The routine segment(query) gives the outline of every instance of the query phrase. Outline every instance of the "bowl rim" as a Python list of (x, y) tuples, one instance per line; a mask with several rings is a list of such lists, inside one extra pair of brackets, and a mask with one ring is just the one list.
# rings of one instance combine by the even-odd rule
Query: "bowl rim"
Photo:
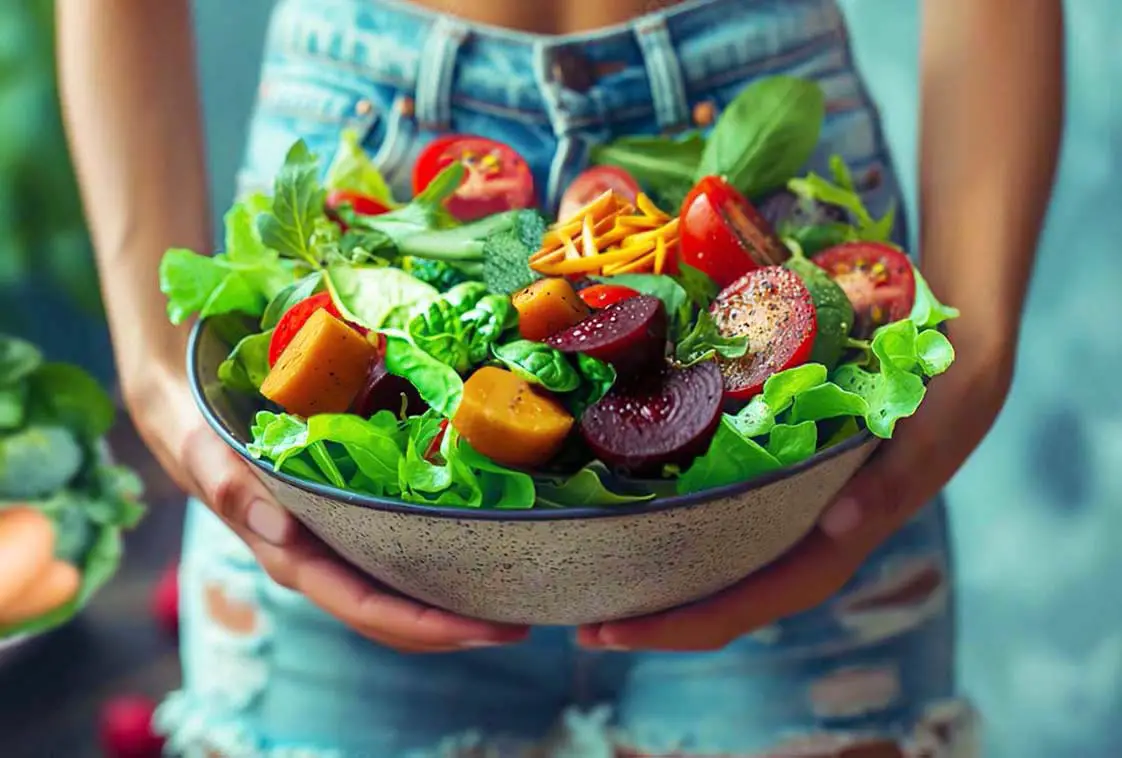
[(236, 431), (226, 426), (211, 405), (203, 389), (199, 356), (206, 319), (198, 319), (190, 330), (187, 353), (187, 366), (190, 390), (195, 403), (210, 427), (235, 453), (269, 477), (310, 494), (362, 508), (435, 518), (480, 521), (562, 521), (649, 514), (672, 509), (687, 508), (745, 493), (797, 475), (824, 462), (856, 449), (876, 439), (866, 427), (857, 434), (800, 462), (783, 467), (751, 479), (693, 493), (663, 497), (608, 507), (591, 507), (503, 509), (486, 507), (474, 508), (427, 505), (343, 490), (334, 486), (310, 482), (274, 469), (268, 462), (253, 456), (238, 438)]

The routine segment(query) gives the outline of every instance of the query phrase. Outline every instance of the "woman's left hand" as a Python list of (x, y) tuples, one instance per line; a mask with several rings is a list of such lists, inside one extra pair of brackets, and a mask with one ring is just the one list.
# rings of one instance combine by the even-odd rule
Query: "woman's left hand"
[(841, 589), (874, 550), (934, 498), (974, 450), (992, 425), (1006, 397), (1011, 377), (1012, 349), (1007, 347), (999, 355), (983, 350), (960, 349), (958, 359), (949, 371), (932, 382), (929, 393), (915, 416), (900, 422), (896, 433), (842, 490), (820, 520), (816, 529), (793, 549), (772, 564), (729, 589), (698, 603), (652, 615), (580, 628), (578, 640), (585, 647), (616, 649), (642, 649), (692, 651), (715, 650), (754, 630), (821, 604)]

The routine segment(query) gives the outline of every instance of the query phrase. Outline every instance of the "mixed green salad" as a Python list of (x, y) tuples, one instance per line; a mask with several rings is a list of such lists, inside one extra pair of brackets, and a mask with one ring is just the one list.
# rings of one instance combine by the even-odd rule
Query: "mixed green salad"
[(512, 147), (481, 137), (451, 135), (434, 140), (416, 161), (411, 201), (396, 199), (351, 132), (324, 171), (302, 141), (291, 147), (270, 195), (244, 198), (226, 214), (226, 250), (213, 256), (177, 249), (167, 251), (160, 271), (171, 321), (210, 318), (231, 345), (218, 376), (228, 388), (259, 399), (248, 451), (288, 473), (321, 484), (423, 504), (504, 508), (606, 506), (737, 483), (808, 458), (864, 429), (881, 438), (891, 437), (896, 421), (917, 411), (928, 379), (948, 369), (955, 353), (939, 327), (957, 311), (941, 304), (892, 238), (894, 212), (875, 219), (861, 202), (862, 187), (839, 157), (830, 161), (830, 176), (797, 175), (815, 152), (826, 108), (816, 83), (774, 76), (753, 82), (730, 104), (708, 136), (624, 138), (595, 150), (592, 167), (567, 188), (556, 220), (540, 214), (531, 169)]
[[(0, 638), (41, 631), (69, 620), (116, 571), (121, 557), (121, 532), (134, 526), (142, 514), (140, 480), (127, 468), (109, 463), (103, 438), (114, 422), (115, 405), (94, 378), (76, 366), (45, 361), (39, 350), (28, 342), (0, 334), (0, 553), (13, 559), (0, 583), (0, 606)], [(15, 606), (40, 608), (43, 612), (28, 618), (12, 611)], [(31, 571), (31, 562), (42, 558), (44, 572)], [(28, 569), (28, 576), (16, 583), (13, 577)]]

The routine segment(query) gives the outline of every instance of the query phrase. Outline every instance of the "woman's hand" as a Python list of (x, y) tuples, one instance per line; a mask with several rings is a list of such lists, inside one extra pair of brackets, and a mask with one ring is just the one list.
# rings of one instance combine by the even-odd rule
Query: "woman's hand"
[(617, 649), (716, 650), (741, 636), (777, 620), (818, 606), (840, 590), (873, 551), (929, 502), (955, 473), (991, 427), (1006, 397), (1011, 377), (1012, 349), (989, 352), (966, 344), (959, 349), (959, 357), (949, 371), (932, 382), (929, 393), (915, 416), (900, 422), (895, 436), (854, 476), (823, 515), (816, 529), (790, 552), (771, 565), (724, 592), (696, 604), (649, 616), (581, 628), (578, 640), (584, 646)]
[(129, 408), (143, 438), (165, 468), (182, 488), (200, 498), (248, 545), (263, 568), (275, 582), (305, 595), (311, 602), (366, 637), (403, 652), (444, 652), (517, 642), (525, 636), (527, 629), (464, 618), (415, 602), (378, 587), (350, 567), (281, 508), (247, 465), (212, 432), (196, 409), (184, 378), (173, 373), (151, 370), (138, 388), (126, 392)]

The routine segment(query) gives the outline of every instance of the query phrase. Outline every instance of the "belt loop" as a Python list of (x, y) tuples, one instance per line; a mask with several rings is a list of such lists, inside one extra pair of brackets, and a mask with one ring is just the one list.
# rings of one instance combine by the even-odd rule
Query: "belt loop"
[(656, 118), (663, 131), (675, 131), (686, 127), (690, 123), (691, 112), (681, 65), (664, 17), (656, 14), (642, 19), (634, 29), (646, 66)]
[(441, 15), (432, 23), (421, 53), (416, 83), (415, 104), (415, 118), (422, 130), (445, 131), (451, 129), (451, 110), (452, 88), (458, 51), (470, 33), (467, 27), (450, 17)]

